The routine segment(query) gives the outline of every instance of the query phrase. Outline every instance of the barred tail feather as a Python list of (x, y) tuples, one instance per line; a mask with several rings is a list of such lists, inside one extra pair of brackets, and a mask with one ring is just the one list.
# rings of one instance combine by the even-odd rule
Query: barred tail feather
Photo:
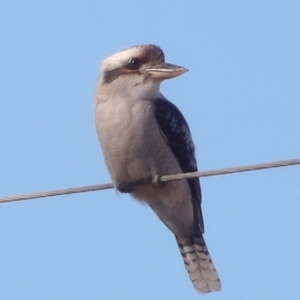
[(219, 278), (208, 251), (204, 240), (202, 234), (198, 233), (200, 234), (186, 237), (176, 237), (177, 242), (179, 246), (184, 262), (190, 278), (196, 290), (201, 293), (208, 293), (212, 291), (219, 291), (221, 288), (220, 280)]

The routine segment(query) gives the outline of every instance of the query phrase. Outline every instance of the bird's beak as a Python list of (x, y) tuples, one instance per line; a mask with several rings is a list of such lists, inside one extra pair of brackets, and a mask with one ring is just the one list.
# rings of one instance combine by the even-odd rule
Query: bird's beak
[(155, 66), (152, 66), (146, 70), (146, 73), (150, 75), (153, 79), (157, 79), (161, 80), (173, 78), (182, 74), (188, 71), (186, 68), (180, 66), (174, 65), (167, 63), (163, 62)]

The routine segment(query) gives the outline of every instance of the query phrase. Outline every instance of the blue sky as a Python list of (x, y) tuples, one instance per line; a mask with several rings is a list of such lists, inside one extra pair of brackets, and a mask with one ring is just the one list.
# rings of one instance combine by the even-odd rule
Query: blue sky
[[(295, 158), (300, 157), (300, 36), (300, 1), (105, 1), (4, 1), (0, 4), (0, 114), (0, 196), (110, 182), (94, 128), (94, 94), (101, 60), (117, 51), (133, 45), (148, 43), (158, 44), (163, 48), (168, 62), (185, 66), (190, 72), (162, 84), (162, 93), (180, 108), (189, 123), (196, 146), (199, 168), (203, 170)], [(126, 195), (117, 196), (113, 190), (2, 204), (0, 211), (0, 299), (198, 299), (202, 297), (192, 287), (173, 236), (148, 207), (141, 205)], [(206, 229), (205, 238), (222, 282), (222, 292), (206, 295), (205, 299), (298, 299), (300, 295), (300, 184), (300, 166), (275, 169), (201, 179), (204, 217)]]

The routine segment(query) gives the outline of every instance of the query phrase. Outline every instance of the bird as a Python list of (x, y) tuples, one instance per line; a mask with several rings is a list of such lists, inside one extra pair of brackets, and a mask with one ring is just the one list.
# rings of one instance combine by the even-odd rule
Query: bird
[(204, 225), (201, 207), (202, 198), (199, 178), (186, 179), (161, 183), (159, 178), (164, 175), (198, 171), (194, 145), (189, 127), (184, 117), (178, 108), (160, 93), (160, 86), (163, 80), (174, 78), (188, 71), (186, 68), (165, 62), (165, 56), (163, 51), (158, 45), (146, 44), (127, 48), (112, 55), (102, 61), (101, 70), (95, 93), (95, 121), (96, 129), (106, 165), (116, 190), (121, 193), (128, 193), (139, 201), (148, 204), (161, 220), (174, 234), (190, 278), (196, 290), (201, 293), (207, 293), (221, 290), (220, 280), (209, 253), (203, 237)]

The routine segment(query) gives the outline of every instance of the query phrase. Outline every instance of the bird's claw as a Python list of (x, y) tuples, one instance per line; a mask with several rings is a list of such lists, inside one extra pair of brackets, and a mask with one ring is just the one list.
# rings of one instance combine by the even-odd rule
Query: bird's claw
[(160, 176), (156, 174), (156, 176), (155, 174), (152, 178), (152, 184), (154, 188), (160, 188), (162, 185), (162, 181), (160, 180)]

